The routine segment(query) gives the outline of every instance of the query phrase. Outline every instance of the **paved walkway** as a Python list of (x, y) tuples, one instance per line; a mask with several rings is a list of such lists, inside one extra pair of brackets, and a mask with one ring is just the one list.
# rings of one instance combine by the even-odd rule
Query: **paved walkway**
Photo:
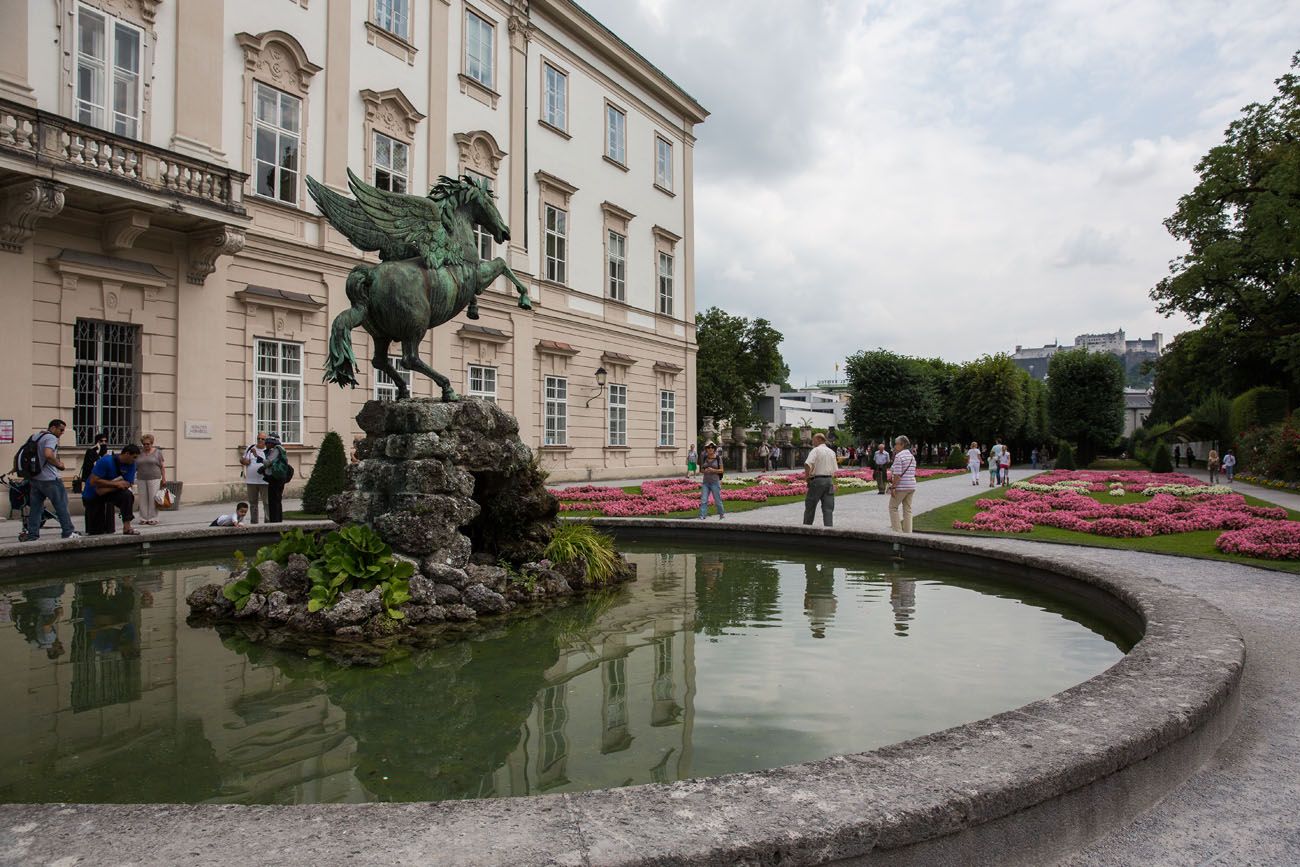
[[(226, 503), (182, 504), (178, 510), (159, 512), (159, 525), (149, 526), (137, 522), (132, 526), (144, 535), (168, 531), (209, 526), (217, 516), (235, 512), (236, 501)], [(11, 519), (9, 510), (0, 509), (0, 541), (5, 543), (15, 540), (21, 528), (16, 510)], [(40, 537), (41, 542), (59, 539), (60, 531), (57, 521), (50, 521), (45, 524)], [(283, 502), (284, 512), (293, 512), (301, 509), (301, 498), (286, 498)], [(73, 514), (73, 522), (78, 532), (84, 533), (84, 517)], [(120, 534), (121, 526), (120, 515), (116, 525)], [(287, 520), (286, 524), (296, 523)]]

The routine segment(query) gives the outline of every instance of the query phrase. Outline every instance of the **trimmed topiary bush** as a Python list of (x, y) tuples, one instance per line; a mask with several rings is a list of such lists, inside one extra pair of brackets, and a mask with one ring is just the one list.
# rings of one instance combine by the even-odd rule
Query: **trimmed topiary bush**
[(1161, 442), (1154, 447), (1151, 464), (1151, 471), (1157, 473), (1170, 473), (1174, 470), (1172, 459), (1171, 450), (1168, 444)]
[(330, 496), (343, 492), (346, 482), (346, 469), (347, 461), (342, 440), (336, 432), (329, 431), (323, 439), (315, 464), (303, 495), (302, 509), (306, 512), (322, 514), (326, 512), (326, 503)]
[(1287, 415), (1288, 394), (1284, 389), (1265, 386), (1260, 386), (1246, 391), (1232, 400), (1230, 413), (1232, 432), (1235, 437), (1254, 428), (1283, 422)]
[(1074, 452), (1071, 446), (1068, 442), (1061, 442), (1055, 463), (1054, 468), (1058, 470), (1073, 470), (1077, 469)]
[(948, 457), (945, 466), (950, 469), (964, 469), (967, 467), (968, 457), (964, 451), (958, 450), (954, 450)]

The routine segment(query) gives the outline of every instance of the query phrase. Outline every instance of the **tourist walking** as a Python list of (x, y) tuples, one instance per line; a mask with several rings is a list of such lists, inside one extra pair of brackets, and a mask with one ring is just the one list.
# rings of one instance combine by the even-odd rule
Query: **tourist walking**
[(1211, 448), (1207, 454), (1206, 460), (1210, 483), (1211, 485), (1216, 484), (1220, 463), (1220, 457), (1216, 449)]
[[(894, 532), (912, 533), (912, 501), (916, 488), (916, 461), (910, 450), (910, 442), (906, 436), (898, 436), (895, 441), (894, 460), (889, 472), (890, 478), (889, 489), (890, 493), (889, 508), (891, 527)], [(900, 506), (902, 515), (900, 522), (899, 513)]]
[(1038, 465), (1039, 453), (1037, 446), (1031, 450), (1031, 469), (1036, 470), (1038, 469)]
[(760, 445), (759, 452), (759, 457), (763, 460), (764, 470), (769, 472), (772, 470), (771, 449), (768, 443), (764, 442)]
[(697, 469), (699, 461), (699, 458), (695, 443), (691, 443), (688, 449), (686, 460), (687, 462), (688, 478), (693, 477)]
[(1221, 461), (1224, 474), (1228, 483), (1233, 484), (1235, 468), (1237, 460), (1231, 449), (1227, 449)]
[(702, 481), (699, 519), (707, 518), (708, 502), (711, 496), (720, 520), (725, 516), (725, 509), (723, 505), (721, 491), (721, 481), (724, 475), (724, 463), (713, 442), (708, 442), (705, 446), (705, 454), (700, 466)]
[(141, 452), (136, 461), (136, 479), (141, 493), (138, 501), (139, 523), (147, 525), (158, 525), (158, 506), (156, 499), (161, 490), (166, 487), (166, 470), (164, 457), (161, 449), (156, 446), (154, 434), (144, 434), (141, 439)]
[(246, 448), (239, 462), (245, 467), (246, 496), (250, 506), (250, 524), (259, 524), (259, 501), (269, 507), (268, 498), (268, 483), (260, 471), (265, 462), (266, 456), (267, 434), (260, 431), (256, 436), (256, 442)]
[(1175, 444), (1172, 451), (1175, 469), (1181, 466), (1181, 449), (1179, 444)]
[(826, 444), (826, 436), (821, 433), (815, 433), (812, 439), (814, 446), (810, 451), (804, 465), (805, 477), (807, 484), (803, 524), (812, 525), (816, 513), (817, 505), (821, 504), (823, 525), (827, 527), (833, 526), (833, 514), (835, 506), (834, 477), (837, 467), (836, 455)]
[(973, 441), (970, 446), (967, 452), (968, 463), (967, 466), (971, 474), (973, 487), (980, 485), (980, 468), (982, 460), (982, 455), (978, 442)]
[(59, 473), (66, 468), (58, 456), (58, 441), (66, 429), (66, 422), (60, 419), (52, 419), (45, 430), (32, 435), (28, 442), (34, 441), (38, 470), (29, 480), (29, 511), (25, 541), (32, 541), (39, 538), (46, 500), (50, 502), (60, 524), (62, 538), (76, 538), (80, 535), (76, 531), (69, 512), (67, 492)]
[(284, 466), (288, 466), (287, 455), (279, 438), (275, 436), (267, 436), (266, 441), (265, 462), (263, 468), (263, 474), (266, 480), (268, 523), (279, 523), (283, 522), (283, 508), (282, 501), (284, 488), (291, 477), (292, 471), (290, 467), (288, 476), (277, 478), (275, 468), (277, 462), (283, 462)]
[(874, 466), (873, 475), (878, 488), (878, 495), (884, 495), (886, 492), (887, 478), (887, 467), (890, 462), (890, 457), (883, 442), (877, 444), (876, 449), (872, 457)]
[(989, 452), (987, 456), (987, 464), (989, 472), (989, 488), (996, 487), (998, 478), (1000, 455), (1000, 445), (995, 445)]
[(775, 469), (779, 469), (781, 465), (782, 450), (778, 443), (778, 445), (772, 445), (771, 455), (773, 468)]
[(1004, 446), (999, 459), (999, 484), (1005, 486), (1009, 484), (1010, 469), (1011, 463), (1011, 455), (1009, 446)]
[(126, 444), (117, 455), (110, 453), (96, 461), (82, 493), (87, 535), (101, 535), (110, 533), (115, 509), (121, 513), (123, 524), (122, 535), (140, 535), (139, 531), (132, 528), (135, 500), (132, 488), (136, 480), (136, 461), (141, 451), (138, 445)]

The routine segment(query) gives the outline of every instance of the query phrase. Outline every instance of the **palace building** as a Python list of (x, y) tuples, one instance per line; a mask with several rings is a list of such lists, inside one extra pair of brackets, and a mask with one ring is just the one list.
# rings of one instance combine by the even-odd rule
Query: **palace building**
[[(0, 279), (9, 334), (0, 346), (0, 439), (21, 440), (55, 416), (70, 421), (62, 445), (68, 452), (106, 429), (114, 446), (154, 433), (188, 502), (225, 499), (243, 490), (239, 454), (259, 429), (280, 435), (304, 481), (325, 432), (359, 436), (354, 417), (366, 399), (393, 397), (394, 384), (362, 362), (361, 388), (346, 390), (321, 382), (329, 324), (348, 305), (344, 280), (361, 255), (325, 221), (306, 193), (307, 175), (346, 195), (348, 168), (382, 189), (423, 195), (443, 174), (486, 179), (512, 232), (505, 245), (481, 235), (482, 256), (504, 258), (529, 288), (535, 309), (519, 310), (514, 289), (503, 277), (480, 297), (481, 319), (458, 317), (427, 336), (421, 353), (463, 395), (495, 401), (514, 415), (554, 480), (605, 479), (678, 472), (695, 428), (693, 144), (707, 113), (692, 97), (575, 3), (559, 0), (53, 0), (0, 5), (8, 49), (0, 55)], [(417, 374), (410, 380), (414, 396), (438, 395), (433, 382)], [(352, 335), (357, 358), (370, 359), (369, 336), (359, 328)]]

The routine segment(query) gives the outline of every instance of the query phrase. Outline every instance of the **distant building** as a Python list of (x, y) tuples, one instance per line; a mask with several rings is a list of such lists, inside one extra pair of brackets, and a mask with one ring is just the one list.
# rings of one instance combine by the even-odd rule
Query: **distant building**
[(1107, 351), (1119, 357), (1124, 363), (1127, 386), (1142, 390), (1151, 384), (1151, 373), (1143, 371), (1144, 362), (1157, 360), (1163, 351), (1163, 335), (1156, 331), (1150, 339), (1128, 340), (1123, 329), (1108, 333), (1084, 334), (1076, 336), (1071, 347), (1063, 346), (1059, 342), (1038, 347), (1025, 348), (1017, 344), (1012, 359), (1016, 364), (1037, 379), (1046, 380), (1048, 364), (1052, 355), (1064, 349), (1081, 348), (1091, 351)]
[(766, 422), (778, 426), (788, 424), (797, 428), (806, 423), (816, 428), (843, 427), (847, 405), (847, 393), (835, 393), (819, 388), (810, 388), (782, 391), (779, 385), (770, 385), (756, 401), (754, 409), (758, 425)]
[(1152, 406), (1152, 397), (1148, 391), (1135, 388), (1126, 388), (1124, 395), (1125, 410), (1123, 436), (1127, 437), (1132, 435), (1136, 429), (1144, 425), (1151, 412)]

